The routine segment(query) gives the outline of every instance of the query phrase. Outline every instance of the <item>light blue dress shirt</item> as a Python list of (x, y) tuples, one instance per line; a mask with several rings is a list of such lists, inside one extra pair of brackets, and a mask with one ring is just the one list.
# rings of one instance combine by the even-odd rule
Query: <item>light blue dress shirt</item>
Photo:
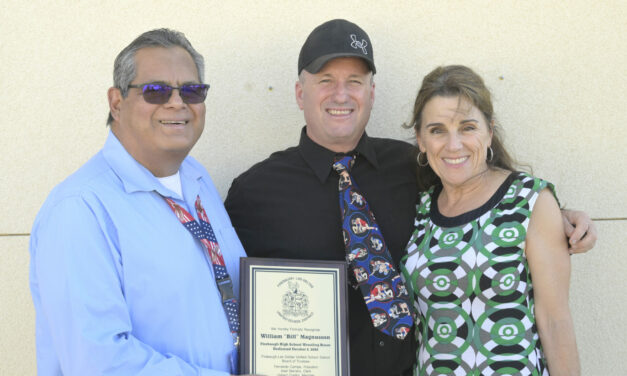
[(227, 375), (230, 371), (230, 356), (234, 346), (211, 266), (204, 249), (180, 223), (161, 195), (172, 198), (197, 218), (194, 201), (199, 194), (216, 235), (237, 297), (239, 290), (239, 260), (245, 253), (225, 210), (222, 201), (205, 169), (191, 157), (186, 158), (180, 168), (184, 199), (166, 188), (145, 168), (132, 158), (111, 132), (102, 150), (52, 191), (34, 222), (30, 243), (30, 283), (36, 314), (37, 361), (39, 375)]

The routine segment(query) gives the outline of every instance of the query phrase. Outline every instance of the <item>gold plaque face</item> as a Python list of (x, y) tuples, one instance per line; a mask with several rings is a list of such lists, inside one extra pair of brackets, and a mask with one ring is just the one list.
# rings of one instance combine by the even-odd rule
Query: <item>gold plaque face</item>
[(243, 373), (260, 374), (271, 376), (330, 375), (348, 375), (348, 349), (346, 319), (347, 315), (346, 288), (346, 266), (345, 262), (252, 258), (241, 258), (241, 265), (241, 351), (240, 362)]

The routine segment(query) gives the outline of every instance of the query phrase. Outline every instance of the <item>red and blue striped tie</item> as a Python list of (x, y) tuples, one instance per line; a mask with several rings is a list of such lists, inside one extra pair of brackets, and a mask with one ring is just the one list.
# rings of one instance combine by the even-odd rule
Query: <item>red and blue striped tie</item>
[[(195, 203), (195, 207), (200, 221), (196, 221), (192, 215), (170, 198), (163, 197), (181, 223), (194, 237), (200, 241), (206, 250), (211, 261), (213, 268), (217, 286), (220, 292), (222, 299), (222, 303), (233, 339), (236, 350), (239, 348), (239, 304), (233, 293), (233, 284), (226, 268), (222, 254), (214, 232), (198, 195)], [(238, 359), (231, 359), (232, 367), (236, 367), (238, 363)]]

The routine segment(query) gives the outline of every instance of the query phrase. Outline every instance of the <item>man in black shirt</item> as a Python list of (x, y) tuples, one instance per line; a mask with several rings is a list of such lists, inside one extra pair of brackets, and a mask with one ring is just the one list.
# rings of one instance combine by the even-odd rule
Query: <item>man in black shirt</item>
[[(365, 132), (374, 99), (373, 75), (376, 71), (371, 43), (367, 35), (359, 26), (344, 20), (331, 20), (314, 29), (301, 49), (298, 67), (299, 79), (296, 85), (296, 99), (304, 114), (306, 125), (302, 130), (299, 145), (276, 153), (251, 168), (233, 181), (225, 205), (248, 256), (300, 259), (345, 260), (345, 255), (338, 195), (338, 175), (331, 169), (336, 154), (357, 154), (351, 173), (374, 214), (394, 262), (398, 265), (411, 234), (418, 192), (416, 182), (416, 147), (401, 141), (369, 137)], [(374, 327), (360, 290), (349, 288), (349, 327), (351, 374), (363, 376), (411, 375), (416, 356), (413, 332), (402, 340), (384, 334)], [(582, 242), (584, 248), (595, 243)], [(585, 214), (582, 222), (587, 226)]]

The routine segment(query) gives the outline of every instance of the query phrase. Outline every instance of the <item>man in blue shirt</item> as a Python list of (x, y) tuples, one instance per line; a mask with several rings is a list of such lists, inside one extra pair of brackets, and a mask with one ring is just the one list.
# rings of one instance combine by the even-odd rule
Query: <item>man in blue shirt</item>
[[(164, 29), (143, 33), (117, 56), (114, 69), (114, 86), (108, 90), (111, 131), (102, 150), (52, 191), (35, 220), (31, 237), (30, 283), (36, 314), (38, 375), (226, 375), (237, 372), (231, 363), (236, 362), (236, 336), (222, 303), (224, 295), (216, 285), (214, 261), (222, 258), (236, 296), (239, 289), (239, 260), (245, 253), (207, 171), (188, 154), (202, 133), (205, 120), (205, 98), (208, 86), (203, 84), (203, 59), (180, 32)], [(208, 218), (220, 250), (208, 255), (212, 246), (203, 246), (177, 217), (186, 211), (197, 220), (204, 214)]]

